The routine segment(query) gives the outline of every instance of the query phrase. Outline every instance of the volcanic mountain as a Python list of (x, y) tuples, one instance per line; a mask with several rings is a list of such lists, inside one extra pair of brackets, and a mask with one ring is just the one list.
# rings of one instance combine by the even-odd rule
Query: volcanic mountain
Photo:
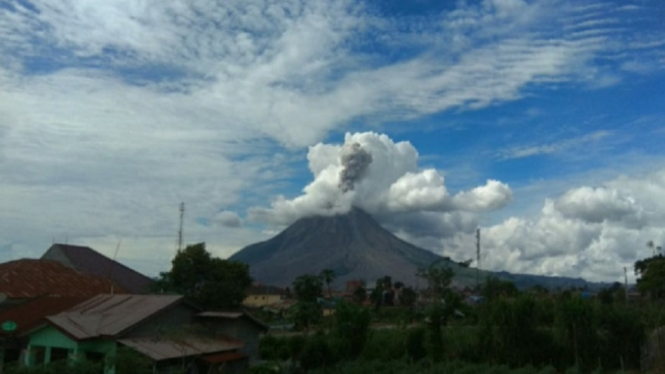
[(407, 284), (416, 285), (418, 281), (416, 275), (418, 268), (426, 268), (436, 261), (440, 261), (453, 268), (456, 274), (455, 283), (470, 284), (475, 281), (475, 269), (466, 268), (448, 259), (403, 241), (379, 225), (369, 214), (358, 208), (354, 208), (349, 212), (342, 215), (309, 217), (301, 218), (272, 239), (247, 246), (229, 258), (249, 264), (252, 277), (261, 283), (278, 286), (289, 286), (296, 277), (305, 274), (317, 274), (324, 269), (333, 269), (337, 277), (335, 285), (339, 287), (346, 281), (362, 279), (372, 285), (376, 279), (387, 275), (391, 276), (393, 281), (401, 281)]

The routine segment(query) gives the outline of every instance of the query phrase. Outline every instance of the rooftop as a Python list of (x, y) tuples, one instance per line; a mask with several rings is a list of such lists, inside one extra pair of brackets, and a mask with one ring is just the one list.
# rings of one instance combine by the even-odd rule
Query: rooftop
[(21, 259), (0, 264), (0, 291), (6, 294), (9, 299), (30, 299), (46, 295), (74, 297), (91, 297), (99, 294), (112, 292), (119, 293), (126, 293), (125, 289), (108, 280), (79, 272), (54, 261), (31, 259)]
[(105, 256), (89, 247), (57, 243), (52, 245), (42, 257), (41, 259), (57, 261), (69, 267), (88, 274), (111, 280), (120, 285), (125, 289), (134, 294), (147, 293), (154, 280), (120, 263)]

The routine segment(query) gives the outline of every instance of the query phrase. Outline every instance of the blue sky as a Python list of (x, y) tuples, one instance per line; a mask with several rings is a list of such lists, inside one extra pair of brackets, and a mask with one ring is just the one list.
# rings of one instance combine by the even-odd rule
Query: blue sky
[[(214, 253), (225, 257), (247, 244), (268, 238), (298, 217), (319, 212), (323, 200), (362, 206), (398, 235), (430, 250), (463, 260), (473, 251), (473, 231), (480, 226), (485, 232), (488, 269), (557, 275), (581, 275), (592, 280), (617, 280), (623, 268), (646, 254), (645, 242), (665, 243), (665, 42), (665, 5), (660, 1), (487, 0), (483, 1), (283, 1), (129, 1), (8, 0), (0, 3), (0, 222), (0, 260), (39, 256), (54, 241), (89, 245), (110, 255), (121, 240), (120, 260), (151, 274), (167, 269), (175, 248), (179, 202), (187, 203), (185, 237), (188, 242), (205, 241)], [(344, 142), (357, 142), (374, 157), (355, 191), (335, 197)]]

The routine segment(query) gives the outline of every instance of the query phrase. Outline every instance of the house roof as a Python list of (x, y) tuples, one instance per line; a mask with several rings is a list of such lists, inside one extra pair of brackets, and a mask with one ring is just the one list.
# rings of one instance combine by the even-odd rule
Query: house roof
[(240, 318), (245, 317), (265, 331), (269, 330), (269, 326), (251, 314), (244, 311), (205, 311), (196, 315), (199, 317), (212, 318), (227, 319), (231, 319), (231, 320)]
[(57, 261), (69, 267), (85, 273), (104, 278), (109, 279), (120, 285), (125, 289), (134, 294), (147, 293), (154, 281), (148, 277), (120, 263), (105, 256), (89, 247), (64, 244), (53, 244), (41, 258), (44, 259)]
[(29, 299), (45, 295), (75, 297), (87, 297), (110, 292), (125, 293), (126, 291), (109, 280), (82, 273), (54, 261), (31, 259), (21, 259), (0, 264), (0, 292), (4, 293), (11, 299)]
[(210, 338), (206, 337), (186, 336), (175, 340), (150, 337), (144, 338), (138, 338), (120, 339), (118, 342), (134, 349), (156, 361), (198, 355), (226, 352), (230, 353), (244, 346), (242, 342), (230, 338), (222, 337)]
[(17, 325), (17, 330), (10, 332), (0, 331), (0, 335), (14, 335), (19, 336), (24, 334), (44, 323), (47, 316), (59, 313), (76, 305), (86, 300), (84, 297), (63, 297), (45, 296), (23, 303), (11, 308), (0, 311), (0, 323), (7, 321), (14, 321)]
[(57, 328), (76, 340), (81, 340), (102, 337), (116, 337), (132, 327), (163, 310), (181, 301), (183, 297), (179, 295), (98, 295), (59, 314), (47, 317), (48, 321)]
[(207, 362), (211, 364), (218, 364), (220, 363), (234, 361), (242, 359), (247, 358), (247, 355), (237, 352), (222, 352), (204, 356), (203, 359)]

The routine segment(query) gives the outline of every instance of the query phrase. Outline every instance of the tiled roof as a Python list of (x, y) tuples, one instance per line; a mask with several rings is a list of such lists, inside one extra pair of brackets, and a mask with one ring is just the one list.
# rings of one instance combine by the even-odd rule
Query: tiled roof
[(0, 264), (0, 292), (4, 293), (11, 299), (29, 299), (46, 295), (77, 297), (91, 297), (99, 294), (112, 292), (119, 293), (125, 293), (124, 289), (108, 280), (85, 274), (69, 268), (57, 262), (51, 261), (31, 259), (21, 259)]
[(156, 361), (189, 356), (226, 352), (230, 353), (244, 346), (242, 342), (232, 339), (223, 337), (209, 338), (190, 336), (186, 336), (176, 340), (153, 338), (155, 337), (121, 339), (117, 342), (132, 348)]
[[(84, 297), (61, 297), (45, 296), (23, 303), (11, 308), (0, 311), (0, 322), (11, 321), (17, 323), (17, 329), (10, 333), (14, 335), (19, 336), (44, 323), (47, 316), (57, 314), (88, 299)], [(9, 333), (0, 330), (0, 335), (8, 335)]]
[(98, 295), (59, 314), (47, 317), (48, 321), (74, 339), (80, 340), (101, 337), (115, 337), (153, 315), (169, 307), (182, 300), (182, 296), (178, 295)]
[(153, 282), (150, 278), (126, 266), (103, 255), (89, 247), (63, 244), (53, 244), (42, 257), (42, 259), (54, 260), (62, 263), (81, 272), (112, 280), (133, 294), (147, 293)]

